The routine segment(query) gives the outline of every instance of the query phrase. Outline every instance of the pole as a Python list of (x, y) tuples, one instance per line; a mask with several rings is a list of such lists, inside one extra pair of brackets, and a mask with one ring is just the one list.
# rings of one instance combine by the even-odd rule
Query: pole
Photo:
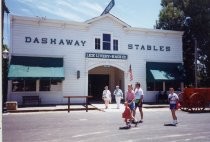
[(194, 43), (195, 41), (194, 45), (195, 43), (194, 50), (194, 63), (195, 61), (194, 70), (194, 74), (195, 84), (195, 88), (197, 88), (197, 40), (198, 39), (194, 38)]

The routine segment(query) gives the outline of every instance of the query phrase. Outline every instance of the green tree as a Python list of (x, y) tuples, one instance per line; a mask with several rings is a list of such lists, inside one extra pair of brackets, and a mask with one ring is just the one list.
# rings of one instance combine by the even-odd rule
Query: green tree
[(195, 78), (193, 78), (194, 74), (195, 62), (194, 58), (195, 38), (198, 42), (197, 51), (197, 64), (198, 62), (197, 77), (199, 86), (204, 87), (210, 86), (210, 0), (162, 0), (161, 3), (162, 9), (159, 15), (159, 21), (156, 25), (157, 30), (158, 29), (171, 30), (184, 31), (183, 38), (183, 58), (185, 73), (185, 84), (188, 85), (194, 83)]

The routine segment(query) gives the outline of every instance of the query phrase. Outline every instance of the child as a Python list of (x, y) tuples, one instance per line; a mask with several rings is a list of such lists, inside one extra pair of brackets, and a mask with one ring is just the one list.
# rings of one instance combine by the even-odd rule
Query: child
[(123, 117), (126, 124), (126, 128), (130, 128), (131, 126), (131, 122), (130, 122), (132, 119), (132, 113), (130, 107), (129, 109), (129, 105), (128, 102), (125, 102), (124, 104), (125, 108), (124, 112), (122, 114), (122, 119)]
[(177, 94), (175, 93), (174, 92), (174, 88), (169, 88), (169, 93), (168, 98), (170, 105), (171, 112), (173, 120), (173, 124), (175, 125), (179, 122), (177, 122), (177, 118), (176, 113), (177, 107), (176, 103), (177, 105), (179, 98)]

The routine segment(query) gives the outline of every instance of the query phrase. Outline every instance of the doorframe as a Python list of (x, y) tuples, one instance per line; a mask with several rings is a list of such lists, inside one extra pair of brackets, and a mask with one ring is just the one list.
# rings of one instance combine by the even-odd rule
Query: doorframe
[(111, 66), (117, 68), (123, 72), (124, 74), (124, 89), (126, 89), (127, 85), (125, 85), (129, 83), (128, 74), (129, 65), (127, 60), (123, 60), (107, 59), (98, 59), (86, 58), (85, 63), (85, 84), (87, 84), (83, 87), (85, 88), (83, 93), (88, 95), (88, 78), (89, 80), (88, 75), (90, 70), (97, 67), (102, 66), (106, 66), (104, 65)]

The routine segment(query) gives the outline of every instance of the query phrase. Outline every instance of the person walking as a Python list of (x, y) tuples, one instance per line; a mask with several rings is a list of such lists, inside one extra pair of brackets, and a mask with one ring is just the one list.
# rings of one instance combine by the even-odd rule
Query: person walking
[(139, 108), (140, 115), (141, 119), (140, 119), (139, 123), (143, 123), (143, 112), (142, 108), (143, 104), (143, 99), (144, 95), (143, 91), (139, 82), (138, 81), (135, 85), (134, 94), (135, 92), (135, 105), (134, 118), (136, 115), (136, 109)]
[(108, 89), (108, 86), (105, 86), (104, 90), (105, 88), (104, 92), (103, 90), (102, 98), (104, 101), (105, 105), (105, 109), (108, 109), (108, 106), (111, 101), (111, 93)]
[(177, 124), (177, 120), (176, 111), (177, 110), (176, 105), (178, 102), (179, 98), (177, 94), (175, 93), (174, 92), (174, 88), (169, 88), (169, 93), (168, 98), (170, 106), (170, 108), (173, 120), (173, 124), (176, 125)]
[(129, 107), (132, 113), (131, 114), (133, 115), (131, 116), (133, 121), (135, 121), (134, 115), (135, 107), (135, 97), (132, 85), (130, 84), (128, 84), (128, 89), (126, 93), (126, 99), (125, 97), (126, 102), (128, 102)]
[(121, 100), (123, 97), (123, 93), (121, 89), (120, 89), (118, 85), (117, 84), (115, 91), (114, 89), (114, 93), (112, 94), (114, 94), (117, 106), (117, 109), (121, 108), (120, 107)]
[(125, 102), (124, 104), (125, 108), (124, 112), (122, 114), (122, 118), (124, 118), (124, 122), (126, 123), (126, 127), (129, 128), (131, 127), (132, 113), (128, 104), (128, 102)]

